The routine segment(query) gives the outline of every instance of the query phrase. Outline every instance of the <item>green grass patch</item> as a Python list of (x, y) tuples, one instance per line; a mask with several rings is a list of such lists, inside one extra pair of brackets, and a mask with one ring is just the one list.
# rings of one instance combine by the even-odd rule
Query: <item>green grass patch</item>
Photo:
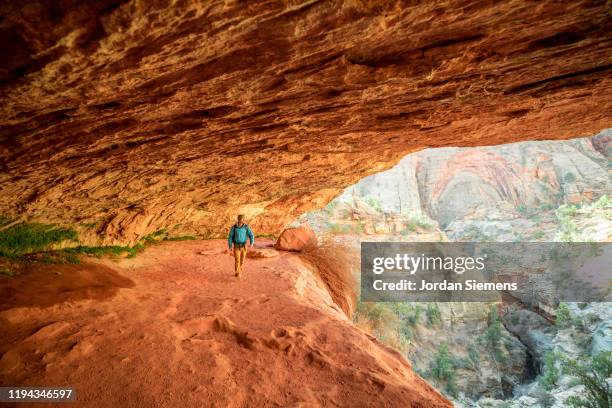
[(143, 242), (147, 244), (157, 244), (164, 240), (168, 239), (168, 233), (167, 229), (163, 228), (152, 233), (144, 236), (141, 238), (141, 242)]
[(77, 241), (78, 235), (73, 229), (57, 227), (53, 225), (37, 223), (20, 223), (9, 228), (0, 231), (0, 256), (14, 258), (28, 253), (48, 250), (52, 245), (67, 241)]
[(145, 246), (138, 246), (138, 244), (132, 247), (128, 246), (100, 246), (96, 247), (90, 246), (81, 246), (73, 248), (68, 248), (61, 251), (67, 254), (79, 254), (92, 256), (96, 257), (109, 256), (120, 256), (127, 252), (128, 257), (132, 257), (136, 255)]
[(257, 238), (270, 238), (275, 240), (276, 238), (276, 236), (275, 235), (270, 233), (271, 234), (258, 234), (254, 236)]
[(187, 236), (179, 236), (167, 237), (163, 239), (166, 241), (179, 241), (196, 240), (199, 238), (195, 236), (185, 235)]
[(80, 226), (87, 229), (93, 229), (97, 227), (98, 225), (98, 223), (96, 222), (90, 222), (88, 223), (81, 223)]
[[(99, 258), (104, 257), (122, 257), (133, 258), (148, 246), (158, 244), (164, 241), (173, 241), (196, 240), (200, 238), (191, 235), (179, 236), (169, 236), (167, 228), (161, 229), (143, 237), (134, 246), (121, 246), (117, 245), (101, 246), (77, 246), (55, 250), (52, 247), (66, 241), (71, 241), (78, 245), (78, 235), (75, 230), (42, 223), (20, 223), (0, 231), (0, 257), (5, 257), (11, 259), (20, 259), (25, 262), (39, 262), (57, 264), (76, 264), (80, 263), (79, 255), (86, 255)], [(0, 214), (0, 225), (7, 225), (11, 222), (9, 218)], [(9, 269), (0, 269), (0, 275), (7, 276), (13, 276), (13, 272)], [(96, 223), (80, 224), (83, 228), (94, 228)]]

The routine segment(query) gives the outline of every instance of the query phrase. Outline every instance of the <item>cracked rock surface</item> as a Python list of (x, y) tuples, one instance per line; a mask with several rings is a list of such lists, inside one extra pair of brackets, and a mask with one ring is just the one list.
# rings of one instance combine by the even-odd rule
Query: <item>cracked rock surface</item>
[(612, 18), (606, 1), (479, 2), (456, 0), (419, 3), (350, 1), (124, 1), (110, 0), (83, 2), (68, 0), (49, 3), (40, 1), (3, 3), (0, 7), (0, 164), (0, 212), (30, 219), (72, 225), (96, 225), (80, 235), (87, 241), (131, 243), (160, 228), (171, 228), (174, 234), (222, 235), (235, 213), (245, 213), (258, 233), (276, 233), (299, 214), (325, 204), (347, 186), (365, 176), (392, 166), (405, 154), (427, 147), (491, 145), (530, 139), (557, 139), (591, 135), (611, 125)]

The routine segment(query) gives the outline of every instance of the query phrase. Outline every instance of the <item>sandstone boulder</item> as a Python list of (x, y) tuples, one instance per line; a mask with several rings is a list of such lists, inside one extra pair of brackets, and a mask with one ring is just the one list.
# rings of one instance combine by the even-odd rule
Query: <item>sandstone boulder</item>
[(317, 238), (313, 230), (307, 223), (298, 227), (285, 229), (281, 234), (276, 243), (274, 248), (289, 251), (300, 251), (309, 243), (316, 242)]

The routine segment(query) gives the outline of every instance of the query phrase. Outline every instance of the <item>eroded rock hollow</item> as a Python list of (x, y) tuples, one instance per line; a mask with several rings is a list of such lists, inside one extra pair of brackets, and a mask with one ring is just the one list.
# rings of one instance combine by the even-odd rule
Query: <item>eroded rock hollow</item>
[(144, 235), (165, 227), (177, 235), (195, 233), (221, 236), (234, 213), (245, 213), (259, 233), (275, 232), (302, 212), (323, 205), (344, 188), (366, 175), (388, 168), (406, 154), (426, 147), (489, 145), (529, 139), (556, 139), (590, 135), (611, 126), (612, 19), (606, 1), (479, 2), (456, 0), (446, 2), (280, 1), (105, 1), (12, 2), (1, 5), (0, 46), (3, 64), (0, 70), (0, 212), (30, 219), (69, 225), (95, 225), (80, 235), (91, 241), (132, 243)]

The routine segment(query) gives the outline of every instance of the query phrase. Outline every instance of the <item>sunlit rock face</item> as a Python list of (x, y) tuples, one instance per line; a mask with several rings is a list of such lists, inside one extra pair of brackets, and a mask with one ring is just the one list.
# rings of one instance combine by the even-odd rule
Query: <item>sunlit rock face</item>
[(612, 191), (612, 177), (608, 167), (612, 159), (596, 149), (596, 142), (612, 134), (612, 130), (607, 130), (593, 138), (583, 138), (563, 142), (545, 141), (534, 143), (518, 143), (478, 149), (467, 149), (451, 148), (422, 152), (417, 155), (418, 186), (424, 202), (423, 206), (444, 228), (454, 221), (469, 219), (492, 220), (516, 218), (525, 218), (520, 209), (529, 208), (556, 207), (564, 203), (573, 204), (588, 202)]
[(109, 242), (131, 242), (159, 228), (170, 228), (174, 234), (222, 234), (234, 213), (245, 213), (258, 233), (276, 232), (299, 213), (323, 205), (347, 186), (368, 174), (390, 167), (405, 154), (425, 147), (489, 145), (521, 140), (585, 136), (610, 126), (612, 46), (609, 35), (612, 27), (606, 2), (530, 2), (516, 1), (476, 3), (470, 1), (424, 2), (414, 5), (358, 1), (250, 2), (110, 1), (6, 2), (0, 8), (0, 51), (3, 63), (0, 69), (0, 212), (33, 219), (72, 225), (96, 225), (82, 234), (87, 240)]
[[(584, 237), (575, 236), (570, 240), (605, 241), (610, 239), (610, 229), (605, 219), (610, 210), (606, 197), (612, 195), (612, 155), (609, 147), (612, 129), (608, 129), (592, 137), (560, 141), (521, 142), (488, 147), (427, 149), (404, 157), (398, 164), (389, 170), (366, 177), (347, 189), (323, 210), (310, 212), (301, 218), (312, 223), (321, 235), (326, 233), (403, 234), (406, 239), (411, 232), (439, 232), (435, 225), (451, 240), (510, 241), (522, 239), (568, 240), (559, 234), (561, 223), (557, 209), (564, 205), (577, 206), (573, 222)], [(420, 239), (410, 236), (411, 241)], [(443, 238), (430, 237), (435, 241)]]

